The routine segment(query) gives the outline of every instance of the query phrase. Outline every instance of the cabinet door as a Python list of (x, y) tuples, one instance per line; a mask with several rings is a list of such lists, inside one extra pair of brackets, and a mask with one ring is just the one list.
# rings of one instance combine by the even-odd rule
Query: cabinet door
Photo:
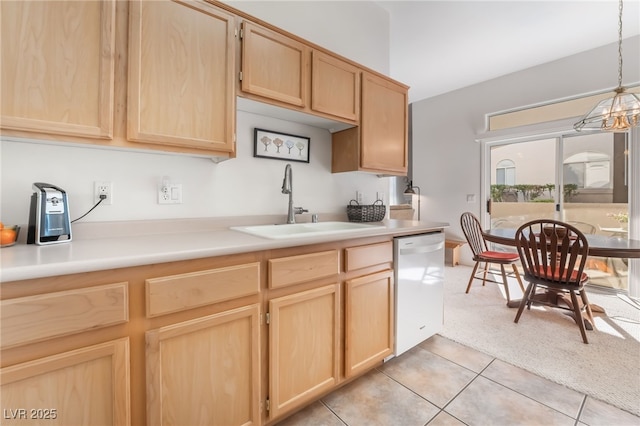
[(360, 137), (361, 149), (361, 168), (396, 174), (406, 173), (408, 157), (407, 126), (408, 97), (406, 88), (391, 81), (368, 73), (363, 73), (362, 88), (361, 133)]
[(358, 121), (360, 108), (360, 70), (356, 67), (337, 58), (317, 51), (312, 51), (312, 82), (311, 105), (312, 110), (342, 118), (354, 121)]
[(71, 2), (23, 1), (0, 1), (1, 31), (1, 128), (56, 134), (108, 139), (113, 137), (115, 49), (115, 0)]
[(365, 371), (382, 360), (393, 352), (394, 298), (393, 273), (390, 269), (382, 272), (353, 279), (346, 282), (345, 299), (345, 340), (346, 344), (345, 363), (345, 376), (349, 377)]
[(231, 152), (234, 146), (235, 112), (234, 67), (234, 17), (204, 1), (194, 0), (177, 2), (165, 0), (161, 1), (131, 1), (130, 8), (128, 103), (128, 140), (191, 147), (207, 150)]
[(339, 293), (340, 287), (338, 283), (274, 299), (269, 302), (270, 319), (269, 334), (269, 384), (270, 418), (274, 418), (316, 398), (337, 384), (339, 372), (339, 314), (340, 310)]
[(146, 333), (147, 395), (147, 423), (154, 426), (167, 425), (244, 425), (259, 424), (259, 380), (260, 376), (259, 323), (259, 305), (251, 305), (221, 313), (152, 330)]
[(128, 337), (118, 340), (83, 348), (0, 369), (0, 376), (3, 410), (3, 425), (30, 425), (34, 424), (61, 425), (131, 425), (130, 404), (129, 345)]
[(267, 29), (250, 22), (244, 21), (242, 25), (242, 76), (241, 87), (242, 91), (269, 99), (300, 107), (307, 106), (307, 91), (309, 68), (309, 52), (308, 47), (301, 43), (276, 32)]

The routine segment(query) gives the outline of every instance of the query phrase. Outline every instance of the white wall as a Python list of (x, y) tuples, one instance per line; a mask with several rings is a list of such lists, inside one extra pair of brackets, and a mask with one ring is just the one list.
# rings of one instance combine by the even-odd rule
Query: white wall
[[(231, 216), (239, 215), (286, 214), (288, 199), (280, 191), (286, 161), (253, 158), (253, 127), (311, 137), (310, 164), (293, 162), (294, 205), (305, 207), (313, 213), (344, 213), (349, 200), (355, 197), (355, 190), (363, 191), (365, 204), (375, 201), (376, 192), (388, 192), (389, 179), (361, 173), (331, 174), (331, 136), (327, 130), (245, 112), (237, 112), (237, 158), (216, 165), (207, 159), (176, 155), (130, 152), (71, 146), (49, 145), (2, 141), (0, 151), (1, 182), (0, 193), (0, 220), (8, 224), (27, 224), (28, 218), (29, 198), (32, 192), (32, 183), (40, 181), (58, 185), (69, 193), (72, 220), (93, 206), (93, 181), (112, 181), (114, 190), (113, 205), (101, 205), (82, 221), (108, 221)], [(262, 2), (259, 18), (277, 25), (372, 68), (383, 70), (388, 69), (388, 14), (376, 5), (365, 20), (355, 18), (356, 2), (333, 2), (330, 9), (320, 7), (319, 2), (305, 2), (304, 9), (289, 2)], [(183, 185), (183, 205), (157, 205), (157, 186), (164, 175)], [(320, 15), (328, 25), (317, 25)], [(357, 2), (367, 9), (372, 5)], [(347, 38), (346, 33), (358, 36)]]
[[(479, 215), (486, 201), (480, 199), (481, 145), (475, 141), (476, 136), (485, 132), (485, 114), (518, 108), (605, 90), (617, 85), (617, 44), (613, 44), (585, 52), (435, 97), (412, 103), (413, 139), (413, 183), (421, 187), (423, 196), (422, 212), (424, 219), (450, 222), (452, 226), (446, 233), (459, 239), (464, 239), (459, 226), (459, 216), (467, 210)], [(625, 50), (624, 65), (625, 82), (640, 82), (640, 37), (636, 36), (624, 41)], [(467, 194), (475, 194), (476, 202), (467, 202)]]
[[(240, 215), (287, 214), (288, 197), (280, 192), (286, 161), (253, 157), (253, 128), (257, 127), (310, 137), (310, 163), (292, 162), (295, 205), (304, 207), (313, 213), (338, 213), (346, 211), (344, 206), (355, 196), (355, 190), (362, 190), (367, 202), (374, 202), (376, 193), (387, 191), (388, 179), (360, 173), (331, 174), (331, 136), (327, 130), (239, 111), (237, 120), (238, 126), (237, 158), (217, 164), (208, 159), (162, 154), (152, 154), (79, 147), (65, 147), (2, 141), (2, 221), (6, 223), (26, 223), (32, 183), (38, 181), (56, 184), (69, 192), (72, 219), (78, 217), (92, 206), (94, 180), (112, 181), (114, 190), (113, 205), (101, 205), (82, 221), (105, 221), (234, 216)], [(183, 205), (157, 205), (157, 186), (164, 175), (183, 185)]]

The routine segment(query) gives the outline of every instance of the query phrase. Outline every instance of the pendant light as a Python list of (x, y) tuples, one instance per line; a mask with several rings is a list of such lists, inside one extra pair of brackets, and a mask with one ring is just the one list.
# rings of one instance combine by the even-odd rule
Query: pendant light
[(618, 86), (615, 90), (615, 96), (601, 101), (587, 114), (578, 122), (574, 124), (574, 129), (578, 131), (585, 129), (601, 130), (615, 132), (626, 132), (631, 128), (640, 125), (640, 99), (636, 94), (630, 93), (625, 93), (625, 89), (622, 85), (622, 19), (623, 1), (619, 0), (618, 38)]

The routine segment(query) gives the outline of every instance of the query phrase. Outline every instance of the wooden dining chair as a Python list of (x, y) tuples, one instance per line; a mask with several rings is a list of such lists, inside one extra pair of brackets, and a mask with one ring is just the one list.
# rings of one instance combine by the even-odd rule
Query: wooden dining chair
[(597, 230), (595, 226), (589, 223), (578, 221), (569, 221), (565, 222), (577, 228), (582, 232), (585, 234), (595, 234)]
[[(508, 307), (515, 307), (520, 305), (518, 300), (511, 301), (507, 276), (515, 276), (520, 288), (524, 293), (524, 287), (516, 265), (520, 260), (519, 255), (516, 253), (493, 251), (489, 250), (487, 243), (484, 237), (481, 225), (477, 217), (470, 212), (466, 212), (461, 215), (460, 222), (462, 230), (472, 252), (475, 263), (465, 293), (469, 293), (472, 284), (475, 279), (481, 280), (483, 287), (487, 281), (497, 283), (504, 286)], [(491, 272), (490, 268), (492, 264), (499, 265), (502, 281), (487, 278), (487, 274)], [(511, 265), (513, 272), (506, 274), (505, 265)]]
[[(593, 325), (593, 316), (584, 286), (588, 281), (588, 276), (584, 271), (589, 247), (586, 236), (576, 227), (567, 223), (546, 219), (541, 219), (525, 223), (516, 231), (515, 240), (524, 272), (524, 279), (529, 283), (525, 292), (514, 321), (517, 324), (525, 308), (530, 308), (533, 303), (572, 311), (574, 319), (580, 330), (584, 344), (588, 343), (582, 311), (585, 310), (588, 318)], [(545, 289), (538, 295), (537, 289)], [(570, 300), (563, 299), (568, 293)], [(582, 305), (578, 300), (579, 295)]]

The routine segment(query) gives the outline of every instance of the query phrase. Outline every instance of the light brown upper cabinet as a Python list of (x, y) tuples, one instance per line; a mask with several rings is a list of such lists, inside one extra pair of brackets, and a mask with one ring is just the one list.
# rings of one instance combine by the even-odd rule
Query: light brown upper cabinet
[(333, 56), (314, 50), (312, 54), (312, 76), (311, 109), (318, 112), (357, 122), (359, 117), (360, 107), (360, 69)]
[(408, 112), (408, 88), (403, 85), (382, 77), (363, 71), (362, 78), (361, 109), (360, 126), (334, 133), (332, 139), (332, 172), (363, 171), (402, 176), (407, 173), (408, 151), (407, 126)]
[(116, 1), (107, 0), (99, 2), (89, 1), (84, 2), (0, 1), (1, 29), (1, 82), (2, 92), (0, 125), (4, 129), (60, 135), (80, 136), (90, 138), (111, 139), (113, 135), (115, 48), (115, 13)]
[(309, 66), (309, 48), (302, 43), (276, 32), (247, 21), (242, 22), (242, 53), (241, 76), (241, 90), (246, 93), (259, 96), (265, 100), (290, 106), (302, 107), (307, 106)]
[(234, 148), (235, 120), (235, 93), (234, 76), (235, 56), (234, 43), (235, 33), (234, 16), (202, 0), (182, 1), (131, 1), (129, 9), (129, 67), (128, 90), (128, 119), (127, 138), (133, 141), (189, 147), (212, 151), (232, 152)]

